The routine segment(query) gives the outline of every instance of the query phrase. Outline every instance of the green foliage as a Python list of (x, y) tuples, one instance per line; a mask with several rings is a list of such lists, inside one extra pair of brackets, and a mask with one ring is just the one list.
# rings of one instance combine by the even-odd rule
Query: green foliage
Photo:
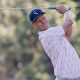
[[(24, 10), (23, 9), (17, 10), (0, 10), (0, 68), (1, 72), (0, 79), (5, 80), (11, 78), (19, 80), (54, 80), (54, 74), (53, 67), (48, 56), (47, 56), (42, 48), (42, 46), (38, 39), (38, 35), (36, 30), (33, 29), (27, 18), (29, 11), (34, 7), (45, 7), (52, 6), (57, 4), (64, 3), (67, 5), (71, 6), (73, 14), (74, 14), (74, 19), (75, 25), (73, 25), (73, 34), (71, 44), (75, 47), (79, 54), (80, 52), (80, 28), (76, 26), (79, 26), (80, 26), (80, 0), (6, 0), (0, 3), (1, 5), (0, 7), (25, 7), (30, 9)], [(45, 9), (44, 10), (49, 18), (50, 20), (51, 26), (54, 26), (62, 22), (62, 16), (61, 16), (54, 11), (50, 11)], [(6, 79), (2, 79), (3, 76)], [(75, 28), (76, 27), (76, 30)]]

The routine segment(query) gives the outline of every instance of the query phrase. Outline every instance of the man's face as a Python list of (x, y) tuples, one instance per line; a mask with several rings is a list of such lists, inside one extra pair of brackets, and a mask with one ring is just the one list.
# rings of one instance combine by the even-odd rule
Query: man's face
[(43, 15), (38, 16), (36, 22), (32, 23), (35, 27), (36, 28), (38, 28), (36, 29), (43, 31), (41, 30), (45, 30), (49, 27), (49, 23), (47, 19), (45, 14), (41, 14)]

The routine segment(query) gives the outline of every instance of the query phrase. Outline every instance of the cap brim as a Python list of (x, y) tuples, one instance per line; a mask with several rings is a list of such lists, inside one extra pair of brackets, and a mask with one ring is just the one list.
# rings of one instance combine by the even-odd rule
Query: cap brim
[(32, 22), (32, 23), (37, 21), (38, 17), (41, 15), (45, 14), (45, 12), (40, 13), (42, 14), (37, 15), (33, 21)]

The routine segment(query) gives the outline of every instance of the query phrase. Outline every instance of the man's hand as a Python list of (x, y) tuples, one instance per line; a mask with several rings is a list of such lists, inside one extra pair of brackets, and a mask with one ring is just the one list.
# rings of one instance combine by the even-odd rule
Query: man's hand
[(57, 10), (60, 14), (64, 14), (65, 13), (67, 9), (66, 6), (65, 7), (62, 3), (61, 5), (57, 5), (56, 8), (56, 12)]

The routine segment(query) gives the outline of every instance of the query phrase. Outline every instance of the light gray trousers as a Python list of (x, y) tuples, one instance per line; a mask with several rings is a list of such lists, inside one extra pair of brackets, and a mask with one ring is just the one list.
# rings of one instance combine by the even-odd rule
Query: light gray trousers
[(79, 78), (71, 79), (64, 78), (56, 77), (56, 79), (54, 80), (80, 80), (80, 76)]

